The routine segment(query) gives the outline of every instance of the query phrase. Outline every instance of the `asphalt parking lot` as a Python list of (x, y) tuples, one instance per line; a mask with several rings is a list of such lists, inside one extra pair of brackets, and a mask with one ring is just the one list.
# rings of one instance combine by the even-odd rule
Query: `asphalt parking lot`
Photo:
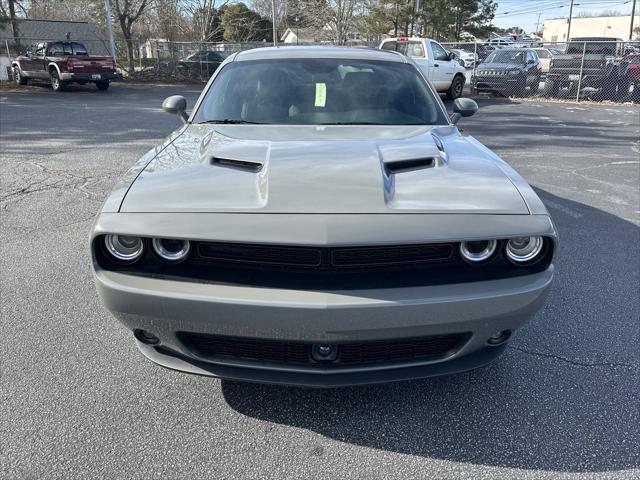
[(504, 157), (536, 188), (554, 218), (562, 241), (555, 284), (546, 307), (516, 336), (504, 356), (488, 367), (460, 375), (378, 386), (320, 390), (233, 383), (166, 370), (147, 361), (138, 352), (131, 336), (99, 304), (90, 273), (88, 237), (93, 218), (116, 179), (142, 154), (180, 124), (178, 118), (161, 112), (161, 99), (172, 94), (185, 94), (191, 106), (199, 92), (193, 87), (115, 85), (104, 94), (87, 85), (58, 95), (46, 89), (21, 93), (0, 92), (1, 191), (0, 274), (0, 478), (360, 478), (365, 479), (640, 478), (640, 161), (640, 111), (638, 106), (518, 102), (503, 99), (483, 100), (478, 115), (460, 122), (462, 128)]

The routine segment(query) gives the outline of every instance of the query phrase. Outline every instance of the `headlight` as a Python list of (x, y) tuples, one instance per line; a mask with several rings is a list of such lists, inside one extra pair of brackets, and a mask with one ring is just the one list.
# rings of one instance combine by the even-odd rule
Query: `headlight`
[(490, 259), (496, 251), (497, 241), (495, 240), (485, 240), (483, 241), (463, 241), (460, 245), (460, 253), (465, 260), (471, 263), (481, 263)]
[(187, 240), (154, 238), (152, 241), (154, 251), (163, 259), (172, 262), (177, 262), (186, 258), (190, 251), (190, 242)]
[(138, 259), (142, 254), (144, 250), (144, 243), (140, 237), (113, 234), (105, 235), (105, 245), (108, 252), (118, 260), (125, 262), (132, 262)]
[(513, 262), (517, 264), (521, 264), (529, 262), (535, 259), (542, 251), (544, 243), (542, 237), (538, 236), (532, 236), (530, 237), (522, 237), (510, 239), (507, 243), (505, 251), (508, 258)]

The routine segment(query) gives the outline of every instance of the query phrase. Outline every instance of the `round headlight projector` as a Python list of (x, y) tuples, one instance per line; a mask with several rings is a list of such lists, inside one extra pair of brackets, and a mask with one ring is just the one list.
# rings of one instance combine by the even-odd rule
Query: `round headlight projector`
[(496, 251), (497, 244), (497, 240), (483, 240), (481, 241), (463, 241), (460, 245), (460, 253), (465, 260), (471, 263), (481, 263), (490, 259)]
[(152, 241), (153, 248), (157, 255), (166, 261), (177, 262), (186, 258), (190, 250), (190, 243), (188, 240), (174, 239), (168, 239), (154, 238)]
[(118, 260), (125, 262), (133, 262), (141, 256), (144, 250), (144, 244), (141, 237), (112, 234), (110, 234), (105, 236), (105, 245), (109, 253)]
[(541, 252), (543, 248), (543, 239), (539, 236), (533, 236), (529, 237), (522, 237), (510, 239), (507, 243), (505, 251), (508, 258), (513, 262), (519, 264), (530, 262), (536, 258)]

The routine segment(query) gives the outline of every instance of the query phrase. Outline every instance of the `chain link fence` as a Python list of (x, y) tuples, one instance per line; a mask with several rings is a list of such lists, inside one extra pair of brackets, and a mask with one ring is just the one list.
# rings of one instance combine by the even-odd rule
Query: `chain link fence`
[[(454, 62), (459, 62), (466, 70), (465, 96), (537, 97), (579, 101), (588, 100), (593, 101), (636, 102), (640, 101), (640, 42), (625, 42), (613, 40), (588, 40), (590, 41), (552, 42), (504, 45), (476, 42), (442, 42), (443, 46), (449, 51)], [(117, 64), (124, 78), (136, 81), (205, 83), (226, 57), (238, 51), (269, 46), (266, 42), (237, 43), (223, 42), (171, 42), (160, 39), (148, 39), (143, 41), (133, 40), (130, 59), (124, 40), (116, 43)], [(33, 52), (37, 43), (60, 39), (32, 39), (22, 38), (18, 44), (7, 40), (0, 44), (1, 56), (13, 57)], [(95, 39), (81, 40), (72, 41), (83, 43), (90, 55), (110, 56), (107, 42)], [(366, 48), (377, 48), (374, 44), (358, 41), (349, 46)]]
[(586, 41), (554, 42), (538, 42), (531, 44), (494, 45), (483, 43), (443, 43), (459, 63), (467, 69), (468, 93), (474, 95), (517, 97), (537, 97), (561, 99), (625, 102), (640, 101), (640, 42), (627, 42), (595, 39)]

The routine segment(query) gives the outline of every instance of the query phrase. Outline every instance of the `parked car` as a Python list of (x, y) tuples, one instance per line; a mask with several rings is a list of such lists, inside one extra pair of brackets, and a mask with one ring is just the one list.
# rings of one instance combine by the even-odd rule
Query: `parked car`
[(549, 49), (545, 48), (535, 48), (533, 49), (536, 53), (540, 62), (540, 68), (544, 77), (548, 73), (550, 68), (551, 60), (555, 54)]
[(526, 94), (533, 94), (537, 92), (542, 74), (541, 65), (536, 53), (533, 49), (500, 49), (491, 54), (484, 63), (478, 66), (472, 79), (471, 86), (473, 93), (484, 92), (491, 92), (509, 96), (522, 96)]
[(485, 60), (495, 49), (495, 47), (490, 45), (479, 43), (462, 43), (460, 44), (454, 44), (450, 46), (450, 50), (457, 49), (462, 50), (469, 53), (476, 55), (476, 61), (479, 62)]
[(333, 386), (392, 381), (463, 371), (486, 364), (502, 353), (511, 335), (542, 306), (553, 277), (557, 234), (545, 207), (527, 183), (508, 164), (472, 137), (462, 136), (454, 123), (478, 109), (470, 99), (457, 98), (451, 115), (413, 61), (393, 51), (299, 46), (248, 50), (231, 55), (216, 72), (188, 116), (184, 96), (169, 97), (162, 105), (167, 112), (178, 114), (185, 124), (141, 158), (108, 197), (95, 221), (90, 244), (95, 283), (102, 302), (131, 332), (144, 356), (171, 369), (239, 380), (319, 386)]
[(476, 63), (478, 59), (478, 56), (472, 52), (468, 52), (464, 50), (458, 49), (450, 49), (450, 51), (454, 56), (458, 61), (459, 59), (460, 64), (466, 68), (473, 68)]
[(571, 95), (575, 95), (578, 89), (590, 88), (599, 90), (602, 98), (613, 99), (616, 95), (618, 65), (617, 60), (622, 54), (622, 39), (599, 37), (580, 37), (571, 39), (566, 48), (566, 53), (554, 56), (552, 59), (545, 83), (545, 88), (548, 95), (556, 97), (563, 88), (568, 88)]
[(11, 61), (14, 79), (17, 84), (24, 85), (31, 79), (49, 80), (54, 91), (63, 91), (68, 84), (76, 82), (81, 84), (94, 83), (99, 90), (108, 90), (111, 81), (118, 78), (115, 61), (111, 57), (99, 56), (90, 56), (82, 43), (71, 41), (57, 41), (55, 42), (43, 42), (29, 48), (26, 53), (15, 58)]
[(190, 74), (194, 75), (210, 77), (225, 59), (224, 55), (220, 52), (202, 50), (194, 53), (178, 61), (177, 68), (184, 70)]
[(397, 51), (413, 59), (423, 73), (434, 86), (439, 93), (445, 93), (448, 99), (458, 98), (462, 95), (466, 79), (465, 74), (466, 70), (455, 58), (452, 54), (448, 53), (442, 45), (435, 41), (427, 38), (398, 37), (384, 40), (379, 48), (383, 50)]

